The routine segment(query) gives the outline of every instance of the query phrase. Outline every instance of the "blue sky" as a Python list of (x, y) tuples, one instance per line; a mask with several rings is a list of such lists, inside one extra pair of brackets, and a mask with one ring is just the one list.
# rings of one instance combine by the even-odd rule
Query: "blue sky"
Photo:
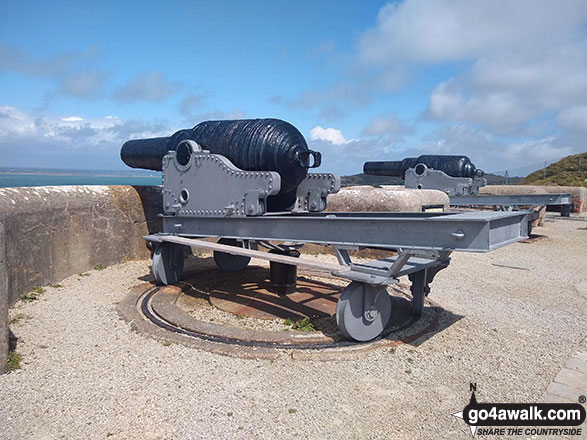
[(534, 1), (408, 0), (401, 2), (369, 1), (220, 1), (128, 2), (0, 1), (0, 166), (124, 169), (119, 157), (120, 145), (129, 138), (167, 135), (209, 119), (276, 117), (292, 122), (324, 157), (321, 170), (345, 174), (360, 173), (364, 160), (393, 159), (426, 153), (467, 154), (480, 167), (493, 171), (538, 165), (587, 148), (587, 1)]

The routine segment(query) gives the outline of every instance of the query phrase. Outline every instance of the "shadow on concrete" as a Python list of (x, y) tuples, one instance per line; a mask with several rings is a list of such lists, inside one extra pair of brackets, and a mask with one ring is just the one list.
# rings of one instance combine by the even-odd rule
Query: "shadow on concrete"
[[(335, 314), (337, 301), (344, 286), (325, 281), (306, 278), (301, 274), (298, 278), (298, 285), (295, 292), (282, 295), (271, 292), (271, 287), (268, 280), (269, 272), (268, 268), (253, 266), (242, 272), (229, 273), (214, 269), (205, 273), (197, 272), (185, 273), (183, 293), (188, 297), (205, 300), (213, 306), (232, 314), (264, 319), (289, 319), (293, 324), (307, 318), (315, 330), (320, 331), (325, 335), (338, 339), (342, 337), (337, 327)], [(402, 292), (397, 291), (392, 297), (392, 313), (389, 324), (383, 334), (384, 339), (417, 346), (458, 322), (464, 316), (455, 314), (428, 300), (423, 315), (419, 320), (411, 314), (411, 300)], [(326, 279), (330, 275), (319, 275)]]
[(12, 352), (16, 350), (18, 343), (18, 338), (9, 328), (9, 352)]
[(299, 276), (296, 289), (283, 295), (275, 293), (269, 281), (269, 269), (257, 266), (252, 266), (240, 273), (229, 273), (214, 269), (207, 272), (204, 277), (199, 277), (200, 273), (194, 273), (190, 279), (189, 274), (184, 274), (184, 282), (190, 284), (193, 288), (184, 290), (185, 295), (195, 298), (202, 298), (206, 300), (212, 305), (235, 315), (241, 315), (264, 319), (289, 319), (293, 322), (306, 318), (312, 319), (332, 316), (335, 312), (336, 306), (342, 287), (322, 281), (312, 280)]
[[(417, 347), (443, 331), (447, 329), (457, 322), (464, 318), (464, 316), (456, 314), (437, 305), (432, 305), (429, 309), (429, 313), (434, 313), (435, 315), (429, 325), (422, 325), (421, 321), (412, 319), (411, 321), (406, 323), (406, 328), (397, 332), (391, 333), (387, 338), (391, 340), (398, 340), (404, 343)], [(417, 328), (421, 326), (423, 328)]]
[(163, 208), (161, 188), (157, 186), (133, 186), (138, 195), (141, 200), (141, 205), (143, 209), (148, 231), (151, 234), (162, 231), (162, 220), (159, 216)]
[(520, 241), (520, 243), (530, 244), (542, 239), (547, 238), (547, 235), (545, 235), (535, 234), (531, 233), (528, 238)]

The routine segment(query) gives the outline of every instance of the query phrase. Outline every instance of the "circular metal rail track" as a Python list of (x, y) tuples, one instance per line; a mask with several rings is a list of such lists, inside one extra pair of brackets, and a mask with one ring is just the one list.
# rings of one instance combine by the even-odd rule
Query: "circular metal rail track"
[(391, 334), (406, 329), (415, 323), (418, 319), (413, 316), (399, 326), (394, 327), (390, 326), (384, 330), (380, 336), (370, 341), (364, 342), (341, 340), (330, 342), (298, 343), (293, 343), (254, 341), (237, 338), (224, 335), (216, 335), (184, 328), (169, 321), (162, 316), (153, 306), (152, 301), (162, 287), (155, 286), (147, 290), (138, 300), (137, 307), (141, 314), (154, 324), (163, 329), (179, 334), (206, 341), (248, 347), (257, 347), (281, 349), (288, 349), (309, 350), (339, 348), (356, 346), (369, 345), (386, 338)]

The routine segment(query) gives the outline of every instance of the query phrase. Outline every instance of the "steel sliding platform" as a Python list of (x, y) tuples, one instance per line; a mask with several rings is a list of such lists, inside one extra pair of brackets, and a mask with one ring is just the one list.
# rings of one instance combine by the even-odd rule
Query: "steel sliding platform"
[(450, 206), (460, 207), (467, 206), (491, 206), (500, 210), (517, 210), (523, 207), (530, 207), (530, 209), (545, 206), (561, 206), (561, 216), (569, 216), (571, 208), (571, 195), (567, 193), (552, 193), (548, 194), (511, 194), (495, 195), (487, 194), (465, 195), (450, 195)]
[[(221, 269), (231, 271), (244, 269), (252, 258), (261, 258), (282, 266), (308, 266), (329, 271), (335, 276), (352, 281), (343, 291), (337, 304), (336, 318), (339, 329), (347, 338), (362, 341), (372, 340), (380, 335), (387, 325), (391, 315), (391, 299), (385, 286), (397, 282), (399, 277), (407, 275), (411, 282), (413, 316), (419, 316), (423, 313), (424, 298), (430, 291), (429, 285), (437, 273), (448, 266), (452, 251), (487, 252), (529, 237), (527, 212), (474, 211), (476, 212), (380, 213), (367, 212), (271, 213), (253, 217), (212, 217), (162, 215), (164, 232), (144, 237), (153, 249), (153, 273), (158, 282), (171, 285), (179, 280), (183, 269), (184, 247), (198, 247), (214, 251), (214, 259)], [(327, 263), (291, 255), (294, 244), (298, 247), (305, 242), (333, 246), (339, 264)], [(392, 251), (388, 258), (358, 263), (352, 261), (348, 251), (362, 248), (374, 248)], [(220, 239), (219, 244), (200, 239), (215, 237)], [(259, 252), (258, 246), (266, 247), (274, 252)]]

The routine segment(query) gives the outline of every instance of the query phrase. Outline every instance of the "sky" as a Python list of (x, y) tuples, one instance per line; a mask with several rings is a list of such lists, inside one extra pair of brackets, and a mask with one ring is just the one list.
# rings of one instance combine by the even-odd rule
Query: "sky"
[(369, 1), (364, 0), (182, 1), (54, 1), (0, 0), (0, 167), (35, 167), (121, 170), (120, 147), (128, 139), (165, 136), (208, 119), (281, 118), (298, 127), (311, 148), (323, 153), (322, 166), (317, 170), (345, 175), (359, 173), (366, 160), (397, 160), (422, 154), (467, 154), (478, 167), (491, 171), (530, 171), (567, 155), (587, 150), (587, 2), (583, 0), (441, 0)]

